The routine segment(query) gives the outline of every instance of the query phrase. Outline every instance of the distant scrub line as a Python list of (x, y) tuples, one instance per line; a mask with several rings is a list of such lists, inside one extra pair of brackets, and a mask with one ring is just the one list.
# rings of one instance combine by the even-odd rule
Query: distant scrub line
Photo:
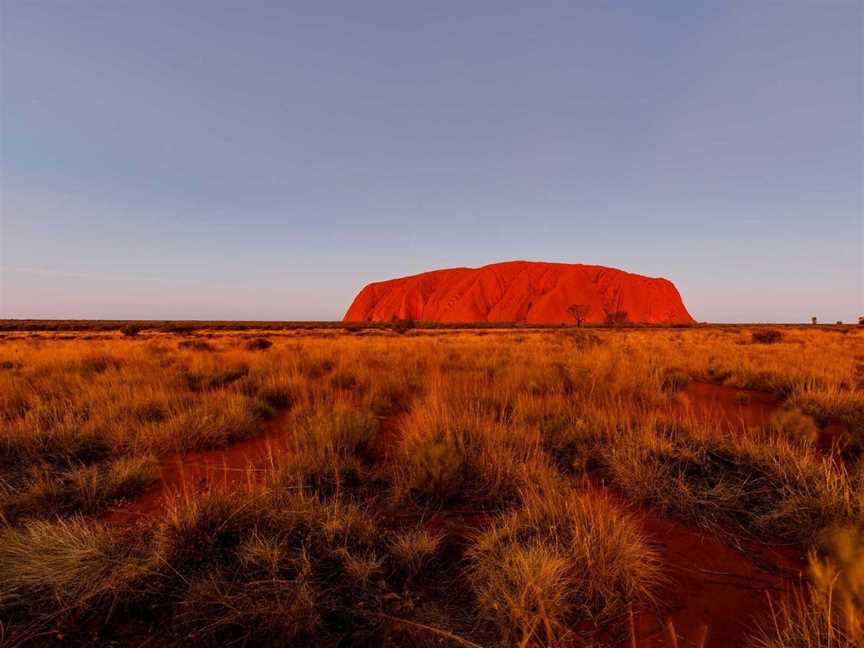
[[(569, 325), (517, 322), (471, 322), (455, 323), (413, 320), (395, 320), (391, 322), (296, 321), (223, 321), (117, 320), (23, 320), (5, 319), (0, 321), (0, 332), (89, 332), (110, 332), (119, 331), (130, 337), (142, 332), (153, 332), (187, 334), (199, 331), (284, 331), (330, 329), (354, 331), (404, 329), (441, 329), (445, 330), (464, 329), (514, 329), (537, 330), (584, 328), (663, 329), (714, 328), (739, 329), (753, 326), (746, 324), (703, 323), (695, 324), (644, 324), (629, 322), (594, 324), (586, 323)], [(782, 329), (837, 330), (847, 331), (856, 329), (855, 325), (818, 325), (782, 324)]]

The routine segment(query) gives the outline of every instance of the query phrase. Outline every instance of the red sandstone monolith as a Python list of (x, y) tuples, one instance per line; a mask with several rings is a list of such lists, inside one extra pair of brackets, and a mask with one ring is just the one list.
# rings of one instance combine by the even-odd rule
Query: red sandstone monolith
[(668, 279), (648, 277), (602, 266), (541, 262), (513, 261), (493, 264), (477, 268), (458, 268), (439, 270), (369, 284), (359, 292), (342, 320), (383, 322), (406, 320), (458, 323), (481, 322), (513, 322), (556, 324), (623, 322), (657, 324), (694, 324), (676, 288)]

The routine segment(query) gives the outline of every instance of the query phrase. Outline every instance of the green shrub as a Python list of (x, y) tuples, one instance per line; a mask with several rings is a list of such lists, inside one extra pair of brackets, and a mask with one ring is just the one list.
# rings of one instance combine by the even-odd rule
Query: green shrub
[(129, 337), (133, 337), (138, 335), (142, 329), (142, 327), (138, 325), (134, 324), (127, 324), (121, 328), (121, 333), (125, 336)]
[(612, 327), (622, 326), (628, 323), (629, 319), (628, 311), (619, 310), (617, 311), (606, 311), (605, 324)]
[(395, 333), (400, 334), (404, 334), (413, 329), (416, 328), (416, 324), (413, 320), (407, 319), (401, 319), (396, 321), (392, 324), (391, 328)]

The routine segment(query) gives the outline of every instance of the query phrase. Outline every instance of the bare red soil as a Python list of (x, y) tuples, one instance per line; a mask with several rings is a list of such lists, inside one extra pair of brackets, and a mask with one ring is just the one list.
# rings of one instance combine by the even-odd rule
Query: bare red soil
[(625, 313), (628, 322), (659, 324), (687, 324), (694, 323), (674, 285), (666, 279), (647, 277), (608, 267), (577, 264), (514, 261), (489, 265), (479, 268), (459, 268), (440, 270), (369, 284), (357, 295), (344, 317), (344, 321), (374, 321), (415, 320), (441, 322), (521, 322), (545, 324), (572, 324), (578, 321), (570, 306), (578, 305), (585, 308), (578, 317), (587, 323), (603, 323), (611, 313)]
[[(158, 468), (158, 481), (141, 497), (114, 507), (104, 519), (110, 523), (129, 523), (163, 510), (167, 499), (175, 494), (192, 495), (201, 490), (229, 490), (257, 482), (278, 465), (280, 458), (290, 451), (286, 440), (287, 412), (282, 412), (270, 421), (262, 434), (224, 447), (185, 453), (175, 453), (161, 458)], [(398, 438), (398, 427), (400, 416), (381, 417), (376, 454), (382, 458), (386, 456)]]
[[(781, 401), (771, 393), (705, 382), (694, 382), (689, 384), (685, 392), (686, 400), (677, 410), (684, 415), (693, 414), (697, 419), (718, 422), (725, 431), (734, 434), (745, 434), (750, 428), (767, 425), (773, 416), (782, 405)], [(834, 421), (820, 428), (816, 448), (821, 452), (839, 452), (848, 441), (848, 434), (844, 424)]]
[(685, 393), (687, 400), (682, 410), (694, 414), (698, 419), (719, 422), (726, 431), (735, 432), (746, 432), (748, 428), (767, 424), (780, 405), (779, 400), (769, 393), (704, 382), (692, 382), (687, 386)]
[(260, 435), (220, 448), (167, 455), (160, 460), (158, 471), (158, 482), (140, 497), (115, 507), (104, 519), (110, 523), (130, 523), (163, 510), (168, 497), (176, 494), (191, 495), (200, 490), (239, 488), (250, 482), (255, 482), (277, 463), (280, 456), (287, 452), (285, 433), (287, 413), (277, 415)]
[(670, 621), (680, 647), (698, 646), (704, 638), (703, 648), (736, 648), (743, 645), (747, 636), (771, 618), (771, 599), (776, 601), (800, 585), (804, 561), (803, 550), (792, 547), (775, 547), (754, 541), (742, 542), (737, 548), (729, 546), (716, 534), (659, 516), (649, 510), (640, 510), (638, 520), (660, 553), (669, 581), (657, 595), (663, 606), (658, 614), (642, 613), (636, 617), (636, 637), (639, 648), (670, 648), (675, 645), (670, 636)]

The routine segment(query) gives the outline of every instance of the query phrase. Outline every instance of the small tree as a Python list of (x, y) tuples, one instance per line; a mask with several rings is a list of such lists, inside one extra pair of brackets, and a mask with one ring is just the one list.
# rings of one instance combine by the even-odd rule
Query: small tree
[(616, 310), (614, 311), (606, 311), (606, 324), (610, 326), (621, 326), (627, 323), (628, 319), (628, 311)]
[(608, 307), (604, 307), (605, 319), (606, 326), (620, 326), (626, 324), (628, 320), (628, 312), (623, 309), (623, 295), (620, 288), (615, 290), (614, 295), (610, 301)]
[(138, 325), (130, 323), (122, 327), (121, 331), (124, 336), (132, 337), (138, 335), (142, 328)]
[(406, 333), (410, 330), (415, 328), (416, 324), (414, 320), (408, 319), (396, 319), (392, 324), (392, 330), (398, 334), (402, 335)]
[(572, 304), (567, 308), (568, 313), (574, 318), (577, 323), (577, 325), (581, 327), (587, 316), (590, 311), (590, 306), (582, 304)]

